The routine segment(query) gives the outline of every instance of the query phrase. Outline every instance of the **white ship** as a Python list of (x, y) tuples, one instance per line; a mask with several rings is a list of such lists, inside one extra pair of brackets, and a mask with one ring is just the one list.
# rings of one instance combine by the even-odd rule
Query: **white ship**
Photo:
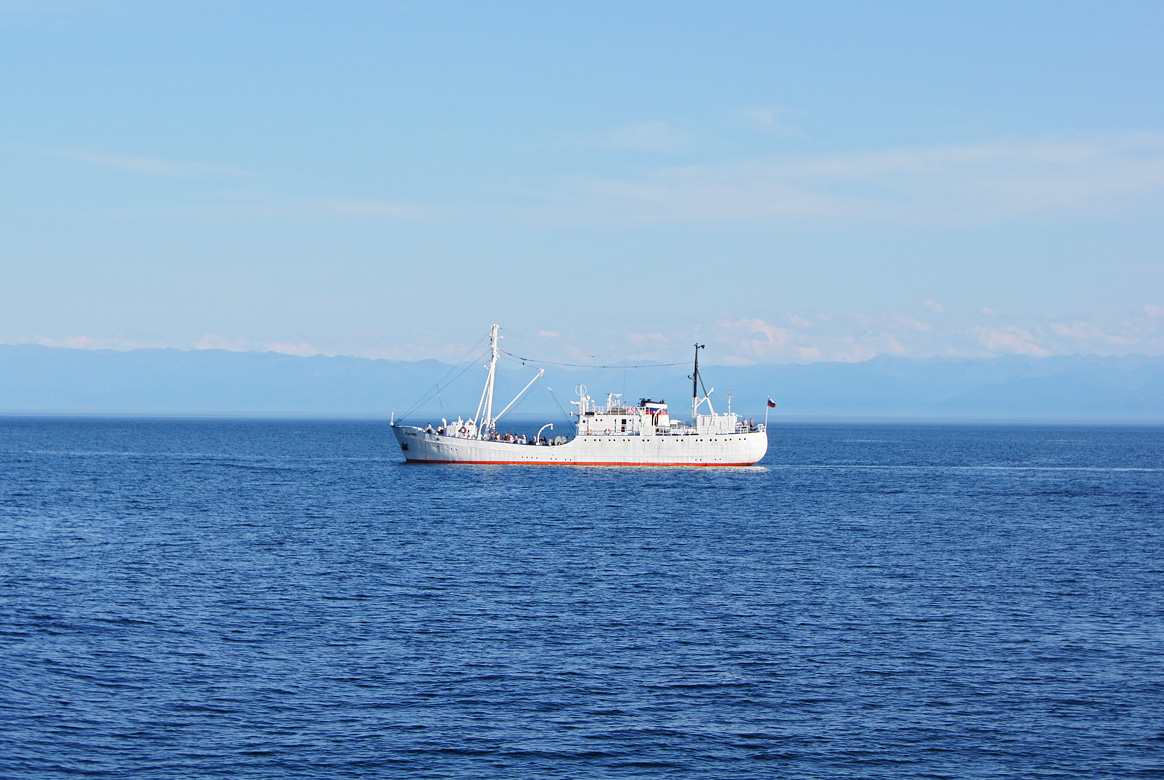
[(423, 428), (392, 423), (392, 428), (407, 462), (420, 463), (585, 465), (590, 466), (743, 466), (756, 464), (767, 452), (766, 424), (749, 421), (734, 412), (715, 413), (710, 398), (713, 389), (702, 394), (697, 355), (701, 346), (696, 344), (691, 423), (671, 419), (666, 402), (642, 399), (636, 404), (625, 404), (619, 394), (609, 394), (604, 404), (595, 403), (582, 384), (577, 389), (576, 433), (572, 439), (561, 435), (549, 439), (542, 435), (551, 424), (544, 425), (534, 437), (497, 433), (497, 422), (544, 372), (540, 372), (496, 417), (493, 413), (493, 389), (499, 350), (498, 325), (491, 326), (491, 354), (485, 386), (475, 416)]

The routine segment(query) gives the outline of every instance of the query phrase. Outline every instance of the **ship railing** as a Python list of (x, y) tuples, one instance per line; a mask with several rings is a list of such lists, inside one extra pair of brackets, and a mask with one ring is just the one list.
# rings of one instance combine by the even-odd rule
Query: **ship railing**
[[(656, 432), (660, 435), (684, 436), (697, 434), (699, 429), (679, 421), (672, 421), (669, 427), (664, 429), (660, 429)], [(766, 425), (762, 423), (758, 423), (750, 424), (746, 422), (737, 423), (731, 433), (740, 434), (766, 431)]]
[(641, 407), (620, 405), (600, 405), (590, 403), (583, 410), (583, 416), (592, 415), (625, 415), (627, 416), (636, 415), (646, 412), (645, 408)]

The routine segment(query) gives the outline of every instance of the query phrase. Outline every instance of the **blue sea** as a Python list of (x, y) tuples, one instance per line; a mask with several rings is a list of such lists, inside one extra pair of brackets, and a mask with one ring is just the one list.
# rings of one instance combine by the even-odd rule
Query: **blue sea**
[(385, 422), (0, 418), (0, 778), (1164, 778), (1164, 428), (911, 425), (772, 425), (768, 454), (757, 468), (700, 469), (405, 466)]

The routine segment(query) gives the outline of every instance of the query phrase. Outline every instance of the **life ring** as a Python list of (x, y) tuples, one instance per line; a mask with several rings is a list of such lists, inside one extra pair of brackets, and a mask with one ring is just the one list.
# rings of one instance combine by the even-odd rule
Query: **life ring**
[(608, 428), (604, 430), (605, 435), (610, 435), (611, 433), (611, 429)]
[(461, 427), (459, 432), (462, 436), (467, 434), (467, 432), (468, 432), (466, 427)]
[(592, 435), (592, 431), (589, 429), (587, 429), (585, 433), (585, 435), (589, 436)]

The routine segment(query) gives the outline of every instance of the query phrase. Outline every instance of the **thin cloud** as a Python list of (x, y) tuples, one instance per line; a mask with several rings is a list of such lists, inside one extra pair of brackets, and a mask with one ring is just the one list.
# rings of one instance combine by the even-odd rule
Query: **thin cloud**
[(359, 200), (337, 199), (307, 204), (309, 209), (313, 208), (322, 213), (328, 213), (340, 216), (398, 219), (404, 220), (427, 219), (430, 215), (428, 210), (413, 203), (390, 200)]
[[(219, 192), (220, 202), (168, 209), (140, 209), (112, 211), (120, 217), (180, 216), (204, 218), (303, 219), (323, 217), (346, 217), (363, 219), (424, 220), (432, 218), (430, 209), (406, 200), (348, 198), (344, 197), (296, 200), (265, 200), (261, 192), (224, 188)], [(145, 156), (116, 154), (82, 149), (40, 148), (41, 154), (120, 172), (145, 176), (185, 179), (216, 179), (254, 177), (254, 173), (238, 167)]]
[(637, 151), (668, 153), (686, 150), (694, 146), (694, 138), (688, 133), (662, 121), (647, 121), (624, 126), (611, 131), (606, 138), (605, 144), (608, 148)]
[(891, 314), (884, 319), (897, 330), (905, 332), (930, 332), (935, 329), (931, 323), (902, 314)]
[(945, 307), (939, 303), (931, 299), (927, 299), (922, 302), (924, 306), (931, 311), (937, 314), (944, 314), (946, 311)]
[(275, 202), (245, 202), (217, 203), (150, 211), (132, 210), (119, 213), (123, 218), (136, 218), (156, 216), (177, 216), (195, 219), (300, 220), (341, 218), (398, 221), (424, 221), (432, 218), (432, 213), (425, 207), (405, 201), (379, 200), (325, 199)]
[(858, 153), (745, 160), (731, 163), (664, 168), (640, 178), (588, 178), (571, 183), (595, 220), (648, 223), (685, 222), (750, 222), (797, 219), (878, 221), (908, 224), (966, 224), (1001, 221), (1033, 214), (1113, 212), (1126, 207), (1157, 209), (1164, 207), (1164, 136), (1142, 134), (1102, 139), (1088, 143), (1024, 142), (900, 149)]
[(250, 172), (237, 167), (155, 157), (118, 154), (77, 149), (46, 149), (45, 153), (55, 158), (78, 161), (90, 165), (127, 173), (149, 176), (194, 179), (211, 179), (229, 177), (250, 176)]
[(793, 112), (785, 107), (773, 105), (774, 106), (755, 106), (742, 109), (733, 114), (731, 123), (751, 131), (766, 134), (807, 140), (808, 136), (802, 128), (787, 119)]

